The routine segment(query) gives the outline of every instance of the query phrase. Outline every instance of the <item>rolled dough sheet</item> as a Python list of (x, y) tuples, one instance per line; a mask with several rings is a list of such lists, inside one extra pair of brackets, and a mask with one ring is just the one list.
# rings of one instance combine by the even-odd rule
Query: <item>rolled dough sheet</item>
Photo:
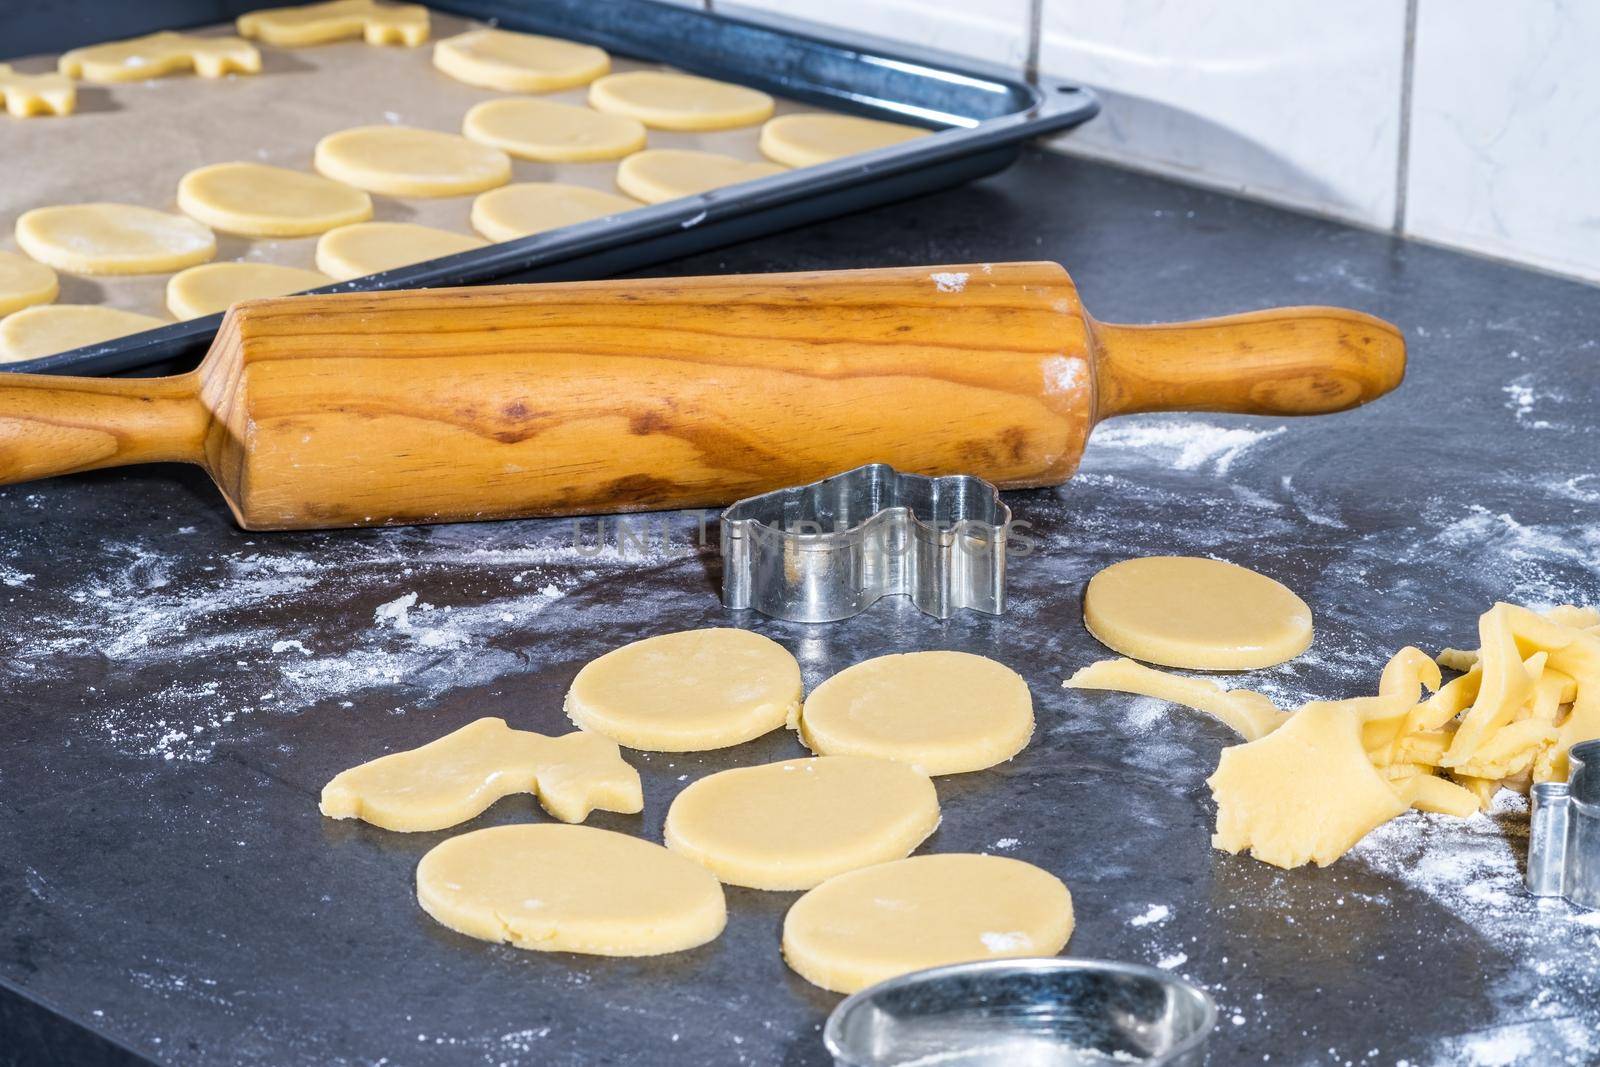
[(1052, 956), (1066, 946), (1075, 922), (1069, 889), (1051, 873), (1017, 859), (975, 854), (940, 854), (914, 857), (847, 872), (826, 881), (800, 898), (790, 909), (783, 924), (782, 951), (787, 964), (811, 983), (836, 992), (850, 993), (895, 976), (928, 967), (1000, 957)]
[(499, 826), (452, 837), (425, 854), (417, 869), (417, 893), (420, 906), (443, 925), (469, 936), (537, 951), (561, 951), (610, 956), (651, 956), (690, 949), (715, 939), (725, 926), (726, 912), (722, 888), (710, 872), (656, 844), (618, 833), (582, 826), (540, 824)]
[(402, 126), (364, 126), (329, 134), (317, 143), (314, 155), (315, 168), (326, 177), (366, 191), (399, 196), (442, 197), (469, 195), (508, 183), (512, 170), (509, 157), (499, 149), (479, 144), (459, 135)]
[(317, 242), (315, 260), (318, 270), (339, 282), (439, 257), (484, 247), (488, 243), (476, 237), (409, 223), (383, 222), (366, 222), (338, 228), (323, 235)]
[(751, 125), (767, 120), (774, 112), (774, 98), (760, 91), (707, 78), (665, 71), (636, 71), (609, 75), (595, 81), (590, 87), (589, 104), (597, 110), (636, 118), (647, 126), (663, 130), (694, 131), (719, 130)]
[(1209, 679), (1187, 677), (1154, 670), (1128, 659), (1101, 660), (1080, 669), (1062, 684), (1069, 688), (1113, 691), (1147, 696), (1183, 705), (1213, 716), (1249, 741), (1256, 740), (1277, 728), (1287, 717), (1265, 695), (1249, 690), (1226, 690)]
[(488, 28), (468, 32), (437, 42), (433, 55), (434, 67), (466, 84), (508, 92), (544, 92), (585, 85), (610, 71), (610, 57), (602, 48), (540, 35)]
[(89, 305), (47, 304), (22, 309), (0, 320), (0, 362), (13, 362), (41, 357), (167, 325), (163, 320), (120, 310)]
[(168, 281), (167, 302), (169, 311), (181, 321), (224, 311), (238, 301), (288, 295), (331, 284), (335, 280), (320, 272), (269, 264), (229, 262), (205, 264), (179, 272)]
[(667, 814), (664, 835), (666, 846), (708, 868), (724, 883), (766, 890), (804, 890), (844, 871), (905, 857), (933, 832), (940, 820), (939, 802), (931, 779), (904, 764), (869, 757), (833, 756), (796, 759), (761, 766), (731, 769), (700, 778), (678, 794)]
[(583, 731), (555, 737), (510, 729), (503, 719), (486, 716), (419, 748), (384, 756), (339, 773), (322, 790), (320, 809), (324, 815), (335, 819), (356, 818), (387, 829), (406, 832), (444, 829), (475, 817), (500, 798), (517, 793), (535, 794), (549, 813), (565, 822), (582, 822), (595, 808), (635, 814), (643, 809), (639, 773), (621, 759), (616, 743)]
[(695, 751), (722, 748), (742, 743), (785, 725), (798, 709), (803, 689), (799, 665), (786, 648), (759, 634), (734, 628), (713, 628), (665, 634), (631, 643), (593, 660), (578, 672), (566, 697), (565, 711), (576, 725), (609, 737), (630, 748), (658, 751)]
[(18, 243), (28, 255), (61, 271), (84, 274), (120, 274), (165, 273), (210, 260), (216, 254), (216, 241), (210, 230), (192, 219), (137, 205), (113, 203), (90, 203), (39, 208), (26, 212), (17, 220), (15, 234)]
[(430, 33), (429, 14), (424, 6), (413, 4), (380, 4), (370, 0), (327, 0), (320, 3), (250, 12), (236, 19), (236, 29), (244, 37), (257, 38), (275, 46), (294, 47), (325, 43), (360, 36), (370, 45), (396, 44), (414, 47), (425, 42)]
[(27, 74), (15, 71), (9, 64), (0, 63), (0, 98), (10, 116), (17, 118), (40, 116), (68, 116), (76, 109), (76, 88), (68, 77), (59, 73)]
[(622, 158), (645, 147), (647, 134), (643, 123), (625, 116), (609, 115), (586, 108), (539, 99), (511, 98), (486, 101), (471, 108), (463, 119), (463, 135), (474, 141), (498, 148), (519, 159), (547, 162), (588, 162)]
[(905, 762), (932, 776), (980, 770), (1011, 759), (1027, 745), (1033, 730), (1032, 698), (1026, 683), (1015, 671), (993, 660), (962, 652), (934, 651), (877, 657), (852, 666), (821, 683), (806, 700), (798, 722), (801, 739), (812, 751), (825, 755), (868, 755)]
[(471, 213), (471, 225), (490, 241), (504, 241), (625, 212), (642, 206), (637, 201), (581, 186), (558, 183), (518, 183), (485, 193), (476, 198)]
[(770, 120), (762, 128), (759, 147), (769, 159), (789, 167), (801, 167), (823, 163), (847, 156), (900, 143), (912, 139), (928, 135), (929, 131), (893, 123), (851, 116), (815, 113), (801, 113), (781, 116)]
[(772, 163), (751, 162), (715, 153), (676, 149), (647, 149), (629, 156), (618, 166), (617, 185), (627, 194), (647, 203), (659, 203), (780, 173), (787, 169)]
[(211, 164), (187, 173), (178, 185), (177, 200), (180, 210), (216, 230), (243, 235), (288, 237), (320, 234), (333, 228), (371, 219), (373, 208), (369, 194), (328, 178), (290, 169), (248, 162)]
[(1103, 644), (1134, 659), (1180, 668), (1215, 670), (1246, 670), (1274, 665), (1292, 659), (1311, 645), (1313, 633), (1311, 610), (1301, 598), (1275, 580), (1231, 563), (1196, 557), (1155, 556), (1127, 560), (1103, 569), (1092, 578), (1085, 592), (1084, 618), (1087, 628)]
[(59, 292), (58, 277), (49, 266), (15, 253), (0, 251), (0, 316), (34, 305), (48, 303), (56, 299)]
[(192, 70), (202, 77), (215, 79), (230, 74), (253, 74), (261, 71), (261, 55), (256, 47), (237, 37), (204, 37), (168, 31), (163, 31), (141, 37), (80, 48), (65, 52), (58, 61), (58, 70), (62, 75), (102, 84), (146, 80), (172, 73)]

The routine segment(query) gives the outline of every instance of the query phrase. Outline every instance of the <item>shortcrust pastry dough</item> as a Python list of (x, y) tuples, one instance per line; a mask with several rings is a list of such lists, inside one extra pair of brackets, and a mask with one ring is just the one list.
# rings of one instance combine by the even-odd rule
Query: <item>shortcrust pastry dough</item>
[(517, 183), (482, 194), (473, 203), (470, 220), (474, 229), (492, 241), (505, 241), (632, 210), (642, 206), (637, 201), (586, 187), (557, 183)]
[(261, 70), (261, 56), (256, 47), (237, 37), (204, 37), (168, 31), (162, 31), (141, 37), (69, 50), (58, 59), (58, 72), (65, 76), (103, 84), (146, 80), (172, 73), (192, 70), (201, 77), (218, 78), (228, 74), (255, 74)]
[(552, 37), (484, 27), (439, 41), (433, 51), (433, 66), (465, 84), (509, 92), (543, 92), (585, 85), (610, 71), (609, 54), (597, 47)]
[(169, 279), (166, 289), (166, 300), (169, 311), (181, 321), (224, 311), (239, 301), (288, 295), (328, 285), (334, 280), (320, 272), (264, 263), (226, 262), (205, 264), (183, 270)]
[(635, 119), (545, 100), (520, 97), (485, 101), (468, 110), (463, 120), (463, 134), (473, 141), (498, 148), (517, 158), (543, 162), (586, 162), (619, 159), (646, 147), (646, 128)]
[(13, 362), (43, 357), (166, 325), (162, 319), (111, 308), (90, 305), (48, 304), (25, 308), (0, 319), (0, 362)]
[(291, 169), (248, 162), (231, 162), (208, 165), (186, 173), (178, 185), (177, 204), (185, 213), (218, 231), (253, 236), (293, 237), (319, 234), (338, 226), (364, 221), (372, 216), (372, 202), (367, 193), (336, 181)]
[(136, 205), (113, 203), (89, 203), (38, 208), (24, 213), (16, 223), (15, 235), (19, 245), (31, 257), (56, 269), (77, 274), (140, 274), (169, 272), (210, 260), (216, 253), (215, 238), (208, 228), (189, 218)]
[(383, 222), (363, 222), (331, 230), (318, 240), (315, 256), (317, 269), (335, 280), (343, 281), (488, 246), (487, 242), (475, 237), (411, 223)]
[(336, 132), (321, 139), (315, 147), (314, 166), (323, 176), (366, 191), (396, 196), (443, 197), (473, 194), (508, 183), (512, 166), (506, 153), (455, 134), (401, 126), (364, 126)]
[(48, 303), (56, 299), (59, 293), (59, 282), (55, 271), (45, 264), (15, 253), (0, 251), (0, 316), (34, 305)]
[(379, 4), (369, 0), (327, 0), (323, 2), (292, 7), (265, 9), (241, 15), (236, 21), (236, 31), (244, 37), (260, 39), (273, 46), (294, 47), (319, 44), (359, 36), (372, 45), (396, 44), (415, 47), (427, 41), (430, 29), (427, 8), (416, 4)]
[(619, 166), (616, 180), (619, 188), (629, 195), (647, 203), (659, 203), (784, 172), (785, 168), (772, 163), (752, 162), (716, 153), (678, 149), (647, 149), (625, 158)]
[(763, 126), (759, 142), (760, 151), (771, 160), (789, 167), (801, 167), (819, 164), (928, 135), (929, 131), (884, 121), (835, 114), (799, 113), (772, 118)]
[(681, 131), (702, 131), (728, 129), (762, 122), (772, 115), (775, 101), (766, 93), (740, 86), (697, 76), (661, 71), (635, 71), (608, 75), (597, 80), (590, 87), (589, 102), (596, 110), (633, 117), (652, 128)]

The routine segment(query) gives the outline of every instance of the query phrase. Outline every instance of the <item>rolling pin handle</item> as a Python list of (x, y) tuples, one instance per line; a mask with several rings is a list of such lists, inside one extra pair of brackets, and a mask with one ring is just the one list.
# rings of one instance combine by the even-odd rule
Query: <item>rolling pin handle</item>
[(1194, 321), (1141, 326), (1088, 322), (1096, 356), (1096, 420), (1117, 415), (1177, 410), (1289, 416), (1337, 412), (1363, 404), (1394, 389), (1403, 378), (1406, 361), (1404, 337), (1394, 325), (1361, 312), (1331, 307), (1290, 307)]
[(198, 397), (198, 377), (192, 374), (161, 378), (82, 378), (0, 372), (0, 485), (112, 466), (150, 462), (203, 462), (204, 439), (210, 420)]

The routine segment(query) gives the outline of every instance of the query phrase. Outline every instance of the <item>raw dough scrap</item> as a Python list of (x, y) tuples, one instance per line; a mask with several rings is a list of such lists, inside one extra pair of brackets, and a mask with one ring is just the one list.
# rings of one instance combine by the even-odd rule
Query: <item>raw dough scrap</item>
[(432, 62), (437, 69), (466, 84), (509, 92), (543, 92), (585, 85), (610, 71), (610, 56), (598, 47), (546, 36), (489, 28), (473, 30), (436, 43)]
[(650, 956), (690, 949), (715, 939), (726, 925), (724, 891), (711, 872), (661, 846), (623, 834), (582, 826), (542, 824), (497, 826), (449, 838), (426, 854), (417, 867), (417, 893), (420, 906), (441, 924), (469, 936), (531, 950), (572, 952), (610, 956)]
[(235, 303), (246, 300), (289, 295), (331, 284), (333, 279), (320, 272), (265, 263), (226, 262), (205, 264), (179, 272), (169, 280), (166, 290), (166, 300), (169, 311), (181, 321), (224, 311)]
[(466, 251), (487, 247), (487, 242), (475, 237), (411, 223), (363, 222), (331, 230), (320, 238), (316, 247), (315, 260), (318, 270), (336, 280), (343, 281)]
[(1238, 670), (1270, 666), (1296, 657), (1310, 645), (1313, 634), (1311, 611), (1304, 601), (1283, 585), (1263, 575), (1231, 563), (1198, 557), (1155, 556), (1126, 560), (1103, 569), (1090, 580), (1084, 596), (1084, 622), (1091, 633), (1107, 647), (1138, 660), (1189, 669)]
[(314, 148), (314, 167), (326, 177), (367, 191), (397, 196), (438, 197), (468, 195), (506, 184), (511, 178), (511, 161), (504, 152), (458, 135), (401, 126), (367, 126), (344, 130), (323, 137)]
[(606, 653), (582, 667), (566, 696), (565, 711), (578, 727), (600, 733), (630, 748), (655, 751), (698, 751), (737, 745), (786, 725), (798, 709), (803, 691), (799, 665), (786, 648), (759, 634), (729, 627), (673, 632), (637, 641)]
[(17, 118), (36, 116), (67, 116), (74, 111), (76, 103), (76, 89), (71, 79), (60, 73), (27, 74), (16, 71), (8, 64), (0, 63), (0, 98), (10, 115)]
[(619, 165), (616, 180), (623, 192), (647, 203), (659, 203), (781, 173), (786, 169), (775, 164), (748, 161), (716, 153), (676, 149), (647, 149), (629, 156)]
[(252, 74), (261, 71), (261, 55), (256, 47), (237, 37), (204, 37), (168, 31), (162, 31), (141, 37), (69, 50), (58, 59), (58, 70), (62, 75), (102, 84), (146, 80), (172, 73), (192, 70), (201, 77), (216, 78), (235, 73)]
[(16, 362), (50, 355), (167, 325), (165, 321), (153, 317), (94, 305), (48, 304), (21, 309), (0, 321), (0, 362)]
[(797, 724), (802, 742), (821, 755), (866, 755), (906, 762), (931, 776), (982, 770), (1013, 758), (1030, 742), (1034, 724), (1031, 695), (1024, 679), (1005, 665), (981, 656), (949, 650), (880, 656), (854, 665), (823, 682), (806, 699)]
[(1147, 696), (1183, 705), (1213, 716), (1248, 741), (1256, 740), (1279, 726), (1287, 717), (1263, 694), (1244, 689), (1226, 690), (1209, 679), (1187, 677), (1151, 669), (1127, 658), (1098, 661), (1078, 670), (1062, 684), (1070, 688), (1115, 691)]
[(559, 183), (518, 183), (484, 193), (475, 199), (471, 212), (471, 225), (491, 241), (506, 241), (632, 210), (642, 206), (636, 201), (586, 187)]
[(248, 13), (236, 19), (236, 31), (244, 37), (260, 39), (274, 46), (293, 47), (318, 44), (359, 36), (372, 45), (400, 44), (414, 47), (425, 42), (429, 35), (429, 16), (426, 8), (416, 4), (379, 4), (369, 0), (329, 0), (325, 2), (285, 8), (267, 9)]
[(15, 237), (22, 249), (35, 259), (63, 271), (82, 274), (140, 274), (172, 271), (210, 260), (216, 254), (215, 238), (207, 227), (186, 217), (131, 204), (92, 203), (39, 208), (24, 213), (16, 222)]
[(1249, 849), (1256, 859), (1286, 869), (1312, 861), (1324, 866), (1339, 858), (1369, 831), (1406, 811), (1407, 805), (1371, 764), (1361, 743), (1361, 722), (1355, 711), (1337, 704), (1312, 702), (1302, 707), (1285, 724), (1259, 740), (1224, 749), (1217, 770), (1207, 779), (1219, 809), (1213, 846), (1234, 854)]
[(819, 164), (928, 135), (930, 131), (883, 121), (835, 114), (800, 113), (780, 116), (765, 123), (760, 134), (759, 147), (763, 154), (777, 163), (792, 167), (801, 167)]
[(486, 716), (417, 749), (390, 754), (341, 772), (322, 789), (320, 811), (334, 819), (357, 818), (385, 829), (410, 832), (444, 829), (478, 816), (498, 799), (516, 793), (533, 793), (550, 815), (567, 823), (581, 822), (595, 809), (637, 814), (643, 805), (639, 773), (621, 759), (616, 743), (592, 734), (577, 732), (557, 737), (510, 729), (503, 719)]
[(783, 926), (782, 949), (786, 963), (809, 982), (836, 992), (850, 993), (880, 981), (926, 967), (992, 958), (1054, 955), (1065, 946), (1075, 926), (1071, 896), (1065, 884), (1047, 871), (1013, 858), (972, 854), (936, 854), (898, 860), (837, 875), (808, 892), (789, 909)]
[(372, 217), (372, 202), (367, 193), (326, 178), (290, 169), (248, 162), (212, 164), (189, 172), (180, 180), (177, 196), (178, 207), (192, 217), (219, 231), (252, 236), (292, 237), (319, 234), (333, 228), (367, 220)]
[(16, 253), (0, 251), (0, 317), (22, 308), (55, 300), (59, 293), (59, 283), (55, 271), (48, 266)]
[(647, 136), (643, 124), (627, 116), (609, 115), (587, 108), (530, 98), (504, 98), (481, 102), (468, 110), (463, 120), (463, 134), (471, 140), (498, 148), (517, 158), (546, 162), (582, 162), (618, 159), (645, 148)]
[(728, 129), (762, 122), (772, 115), (775, 104), (771, 96), (757, 90), (697, 76), (661, 71), (635, 71), (608, 75), (597, 80), (590, 86), (589, 104), (599, 111), (630, 116), (653, 128), (680, 131), (702, 131)]
[(905, 764), (869, 757), (823, 756), (723, 771), (697, 780), (681, 792), (670, 807), (665, 823), (665, 845), (708, 868), (724, 883), (766, 890), (804, 890), (842, 872), (907, 856), (939, 826), (940, 808), (932, 780)]

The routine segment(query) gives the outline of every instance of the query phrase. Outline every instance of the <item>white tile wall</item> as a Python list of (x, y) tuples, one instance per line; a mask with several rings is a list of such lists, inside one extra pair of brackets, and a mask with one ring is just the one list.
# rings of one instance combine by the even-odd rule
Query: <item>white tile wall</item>
[(714, 0), (713, 10), (758, 16), (763, 11), (822, 23), (857, 32), (1021, 68), (1028, 49), (1028, 0), (824, 0), (739, 0), (737, 5)]
[(1416, 33), (1411, 146), (1405, 229), (1414, 235), (1600, 280), (1600, 4), (1589, 0), (1525, 0), (1510, 6), (1499, 0), (1420, 0)]

